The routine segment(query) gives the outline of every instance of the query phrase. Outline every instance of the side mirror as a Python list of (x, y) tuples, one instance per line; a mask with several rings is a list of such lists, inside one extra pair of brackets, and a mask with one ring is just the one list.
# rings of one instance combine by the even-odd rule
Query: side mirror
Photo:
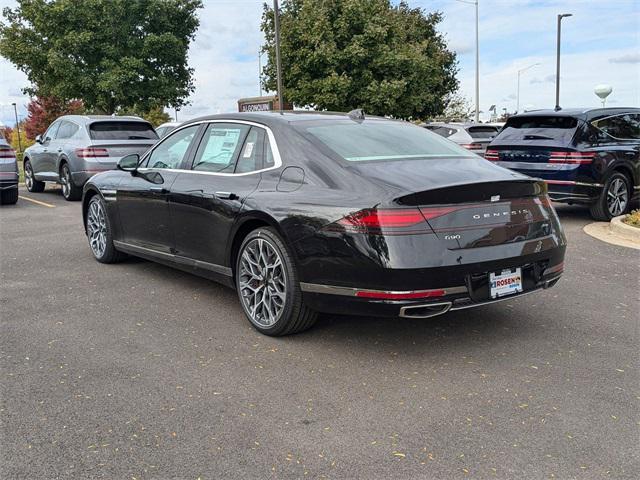
[(39, 144), (42, 144), (43, 142), (42, 135), (38, 135), (35, 137), (35, 141)]
[(117, 168), (123, 171), (127, 171), (128, 172), (133, 173), (137, 170), (140, 159), (140, 156), (137, 154), (131, 154), (126, 156), (125, 156), (120, 159), (117, 164)]

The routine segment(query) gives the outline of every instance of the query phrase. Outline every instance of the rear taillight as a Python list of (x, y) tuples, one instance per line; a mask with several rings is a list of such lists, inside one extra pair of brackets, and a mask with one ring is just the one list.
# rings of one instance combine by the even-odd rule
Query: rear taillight
[(427, 290), (403, 292), (392, 292), (364, 290), (357, 291), (355, 294), (356, 297), (373, 299), (388, 300), (404, 300), (428, 298), (441, 297), (447, 294), (445, 289), (435, 289), (433, 290)]
[(419, 208), (407, 208), (405, 209), (368, 209), (362, 210), (347, 216), (330, 225), (328, 229), (354, 233), (383, 234), (406, 234), (430, 232), (430, 229), (424, 218)]
[(467, 149), (472, 150), (482, 150), (483, 147), (482, 144), (476, 143), (472, 143), (470, 144), (461, 144), (461, 146)]
[(595, 158), (596, 154), (595, 152), (575, 152), (555, 151), (551, 151), (549, 157), (549, 163), (564, 164), (588, 164), (592, 163)]
[(486, 150), (485, 155), (484, 154), (485, 159), (492, 161), (498, 161), (499, 159), (499, 153), (497, 150), (489, 149), (490, 150)]
[(96, 158), (107, 157), (109, 156), (108, 151), (104, 148), (86, 147), (88, 148), (80, 148), (75, 150), (75, 155), (81, 158)]
[(6, 159), (11, 158), (11, 159), (15, 159), (15, 152), (12, 148), (8, 147), (0, 147), (0, 158)]
[(545, 276), (558, 273), (562, 273), (564, 269), (564, 262), (560, 262), (554, 266), (544, 269), (543, 276)]

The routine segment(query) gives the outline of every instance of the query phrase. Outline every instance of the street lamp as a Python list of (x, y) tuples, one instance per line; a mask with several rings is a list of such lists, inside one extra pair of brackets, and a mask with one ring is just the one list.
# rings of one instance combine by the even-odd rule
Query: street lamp
[(276, 60), (277, 82), (277, 89), (278, 103), (279, 109), (281, 112), (284, 108), (282, 82), (281, 60), (280, 51), (280, 37), (279, 14), (278, 0), (274, 0), (274, 17), (275, 39)]
[(17, 106), (15, 102), (11, 104), (14, 108), (14, 112), (16, 125), (18, 142), (19, 153), (22, 153), (21, 141), (20, 134), (20, 130), (17, 111)]
[(520, 79), (521, 73), (525, 72), (526, 71), (535, 66), (541, 65), (539, 64), (541, 63), (536, 63), (517, 71), (517, 98), (516, 113), (519, 113), (520, 93)]
[(561, 22), (563, 18), (572, 16), (571, 12), (564, 14), (557, 14), (557, 54), (556, 77), (556, 91), (555, 110), (557, 111), (561, 109), (559, 104), (560, 80), (560, 57), (561, 35)]
[(475, 5), (475, 39), (476, 43), (475, 56), (475, 122), (478, 123), (480, 110), (479, 103), (479, 0), (455, 0), (461, 3)]

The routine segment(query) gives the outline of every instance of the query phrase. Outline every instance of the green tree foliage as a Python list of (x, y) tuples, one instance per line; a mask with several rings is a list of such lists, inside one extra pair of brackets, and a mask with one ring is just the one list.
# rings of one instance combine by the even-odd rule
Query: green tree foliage
[(9, 135), (7, 135), (7, 141), (15, 151), (21, 153), (27, 148), (35, 143), (35, 140), (27, 137), (25, 126), (25, 122), (24, 120), (19, 123), (20, 141), (18, 141), (18, 128), (12, 128)]
[[(365, 112), (402, 118), (424, 118), (441, 113), (445, 107), (445, 97), (457, 89), (457, 65), (455, 53), (448, 50), (444, 38), (435, 30), (443, 16), (439, 12), (427, 13), (418, 8), (412, 10), (404, 1), (394, 7), (389, 0), (284, 0), (281, 7), (281, 49), (283, 72), (284, 98), (300, 106), (310, 106), (317, 109), (346, 111), (355, 108), (363, 108)], [(273, 11), (265, 4), (262, 26), (267, 41), (263, 48), (268, 54), (269, 62), (264, 69), (266, 89), (274, 91), (276, 87)]]
[(118, 115), (129, 115), (138, 116), (146, 120), (150, 123), (155, 127), (170, 121), (172, 117), (167, 113), (166, 113), (162, 107), (155, 107), (148, 111), (142, 111), (138, 108), (135, 107), (130, 109), (122, 109), (117, 112)]
[(87, 109), (111, 114), (119, 109), (136, 106), (146, 112), (158, 106), (182, 107), (193, 88), (193, 70), (187, 66), (187, 51), (199, 24), (196, 12), (202, 5), (200, 0), (18, 0), (17, 8), (4, 8), (5, 22), (0, 23), (0, 53), (26, 74), (31, 84), (26, 93), (43, 97), (53, 96), (63, 100), (82, 99)]

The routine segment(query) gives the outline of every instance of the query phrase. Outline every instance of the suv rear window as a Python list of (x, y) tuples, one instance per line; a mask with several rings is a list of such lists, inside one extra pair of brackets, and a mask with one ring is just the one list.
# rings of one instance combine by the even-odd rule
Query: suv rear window
[(570, 142), (574, 135), (578, 125), (578, 121), (575, 117), (555, 116), (521, 116), (509, 118), (506, 123), (503, 129), (497, 138), (501, 140), (529, 140), (533, 141), (537, 140), (546, 141), (551, 140), (558, 142), (566, 143)]
[(91, 139), (98, 140), (139, 140), (143, 139), (155, 140), (159, 138), (150, 124), (145, 122), (127, 121), (109, 121), (107, 122), (96, 122), (91, 124), (89, 128)]
[(495, 127), (489, 126), (475, 126), (467, 128), (467, 131), (472, 138), (477, 139), (491, 139), (497, 135), (499, 129)]

